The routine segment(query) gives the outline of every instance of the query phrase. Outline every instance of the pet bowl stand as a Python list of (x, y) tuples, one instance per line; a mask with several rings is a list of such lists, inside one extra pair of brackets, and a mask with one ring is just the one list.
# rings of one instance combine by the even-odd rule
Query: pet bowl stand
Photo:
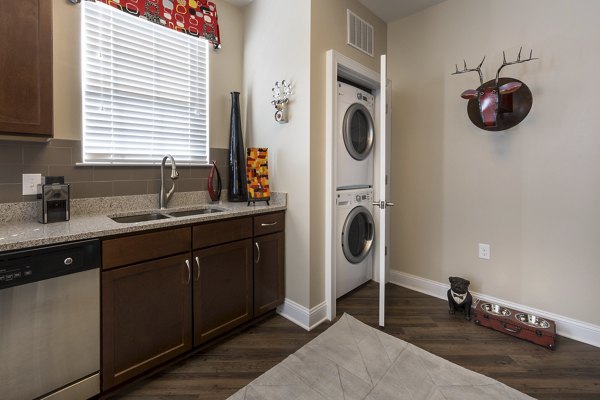
[(473, 302), (472, 311), (475, 324), (487, 327), (504, 333), (551, 349), (555, 349), (556, 335), (556, 326), (554, 321), (521, 311), (515, 310), (495, 303), (485, 302), (478, 299)]

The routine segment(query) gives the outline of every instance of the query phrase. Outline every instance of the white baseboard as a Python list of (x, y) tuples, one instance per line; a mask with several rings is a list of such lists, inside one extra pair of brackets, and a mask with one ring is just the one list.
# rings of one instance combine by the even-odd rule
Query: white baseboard
[[(600, 326), (595, 325), (560, 315), (522, 305), (476, 292), (471, 292), (472, 296), (480, 299), (484, 301), (503, 305), (518, 310), (550, 319), (556, 322), (557, 334), (585, 343), (592, 345), (596, 347), (600, 347)], [(449, 285), (401, 272), (392, 270), (390, 273), (390, 282), (400, 286), (442, 299), (447, 300), (447, 292)]]
[(280, 315), (308, 331), (313, 329), (327, 319), (327, 311), (325, 302), (321, 303), (313, 308), (309, 309), (291, 300), (286, 298), (283, 304), (277, 308), (277, 311)]

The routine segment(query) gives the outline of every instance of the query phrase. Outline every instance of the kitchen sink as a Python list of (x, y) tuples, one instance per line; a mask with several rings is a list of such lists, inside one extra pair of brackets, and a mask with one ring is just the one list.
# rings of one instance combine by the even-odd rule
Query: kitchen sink
[(159, 220), (164, 219), (171, 218), (171, 216), (163, 214), (157, 213), (151, 213), (149, 214), (145, 214), (128, 216), (116, 217), (111, 217), (115, 222), (122, 223), (131, 223), (151, 221)]
[(225, 211), (224, 209), (214, 208), (202, 208), (200, 209), (196, 209), (181, 211), (166, 211), (166, 209), (164, 213), (152, 213), (136, 215), (115, 217), (111, 217), (111, 219), (118, 223), (132, 223), (152, 221), (165, 219), (198, 215), (208, 214), (221, 212)]
[(180, 217), (198, 215), (214, 213), (223, 212), (224, 210), (216, 208), (204, 208), (202, 209), (196, 209), (192, 210), (182, 211), (169, 212), (168, 215), (175, 217)]

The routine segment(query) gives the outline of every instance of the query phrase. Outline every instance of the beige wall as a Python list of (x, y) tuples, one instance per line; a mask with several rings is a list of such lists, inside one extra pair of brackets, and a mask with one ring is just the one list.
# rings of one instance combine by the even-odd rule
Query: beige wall
[[(332, 49), (378, 72), (380, 55), (386, 53), (387, 41), (387, 28), (385, 23), (374, 15), (356, 0), (312, 0), (311, 21), (311, 44), (310, 55), (311, 77), (310, 85), (311, 89), (310, 152), (310, 266), (310, 307), (314, 307), (325, 300), (325, 156), (325, 147), (326, 89), (325, 85), (326, 75), (326, 51)], [(375, 57), (370, 56), (346, 44), (346, 22), (348, 8), (375, 27)]]
[[(54, 125), (55, 139), (81, 139), (81, 129), (80, 42), (80, 18), (81, 6), (76, 6), (65, 0), (53, 0), (53, 10), (54, 114)], [(209, 58), (210, 68), (210, 133), (210, 147), (228, 148), (229, 114), (230, 110), (229, 91), (240, 90), (242, 86), (243, 35), (243, 15), (241, 9), (221, 0), (214, 0), (219, 15), (222, 49), (216, 51), (211, 49)]]
[(209, 59), (210, 79), (209, 83), (210, 97), (209, 105), (210, 116), (210, 146), (218, 148), (229, 148), (229, 131), (231, 104), (230, 91), (241, 91), (243, 87), (242, 82), (243, 78), (244, 34), (244, 19), (243, 10), (222, 0), (211, 0), (216, 4), (219, 18), (219, 25), (221, 36), (222, 48), (218, 50), (211, 50)]
[[(311, 178), (309, 174), (310, 154), (310, 108), (311, 101), (310, 70), (310, 3), (306, 1), (288, 0), (257, 0), (244, 8), (246, 25), (244, 36), (244, 87), (242, 93), (242, 113), (246, 115), (245, 134), (245, 147), (269, 147), (270, 181), (272, 190), (288, 192), (288, 206), (286, 217), (286, 298), (305, 306), (309, 305), (309, 249), (310, 186)], [(292, 83), (292, 94), (289, 107), (289, 124), (279, 124), (274, 119), (275, 108), (270, 104), (274, 83), (284, 79)]]
[[(288, 210), (286, 220), (286, 297), (309, 309), (325, 301), (325, 239), (324, 234), (325, 188), (324, 176), (325, 146), (325, 55), (327, 50), (333, 49), (358, 61), (375, 71), (379, 71), (379, 55), (386, 51), (386, 25), (355, 0), (330, 0), (326, 2), (282, 0), (256, 0), (244, 8), (246, 25), (244, 51), (244, 103), (246, 146), (267, 146), (270, 151), (270, 179), (273, 190), (288, 192)], [(375, 26), (375, 57), (370, 57), (346, 44), (346, 11), (348, 7)], [(274, 83), (283, 79), (291, 81), (293, 86), (290, 108), (290, 123), (279, 125), (273, 120), (274, 108), (269, 102)]]
[[(597, 251), (600, 234), (600, 187), (597, 176), (600, 169), (600, 138), (595, 114), (600, 105), (593, 82), (600, 56), (597, 50), (599, 1), (579, 0), (576, 5), (560, 0), (508, 0), (501, 2), (473, 0), (450, 0), (423, 12), (390, 24), (388, 32), (389, 69), (393, 83), (392, 196), (397, 205), (392, 212), (392, 269), (444, 283), (451, 274), (470, 278), (472, 290), (594, 324), (600, 324), (600, 313), (590, 311), (600, 300)], [(529, 85), (534, 97), (533, 109), (525, 121), (504, 133), (486, 133), (473, 126), (466, 115), (466, 103), (459, 96), (463, 90), (479, 86), (476, 73), (450, 77), (455, 65), (465, 58), (470, 65), (476, 65), (485, 54), (484, 80), (492, 79), (501, 62), (503, 49), (512, 60), (522, 44), (542, 60), (505, 68), (502, 75), (517, 78)], [(491, 243), (491, 261), (479, 260), (477, 253), (477, 242)]]
[(58, 139), (81, 139), (81, 96), (80, 73), (80, 27), (81, 7), (72, 4), (64, 0), (53, 0), (53, 60), (54, 122), (54, 137)]

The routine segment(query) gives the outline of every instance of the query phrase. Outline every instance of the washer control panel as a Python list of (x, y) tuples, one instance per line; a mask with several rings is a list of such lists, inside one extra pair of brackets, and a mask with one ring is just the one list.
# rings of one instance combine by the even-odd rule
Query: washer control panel
[(373, 194), (372, 190), (364, 191), (349, 190), (347, 191), (338, 191), (337, 195), (336, 204), (339, 206), (352, 206), (356, 205), (371, 206), (373, 199)]
[(375, 96), (361, 89), (343, 82), (338, 82), (338, 95), (345, 99), (345, 102), (351, 103), (355, 102), (362, 103), (372, 112), (373, 112), (375, 101)]

